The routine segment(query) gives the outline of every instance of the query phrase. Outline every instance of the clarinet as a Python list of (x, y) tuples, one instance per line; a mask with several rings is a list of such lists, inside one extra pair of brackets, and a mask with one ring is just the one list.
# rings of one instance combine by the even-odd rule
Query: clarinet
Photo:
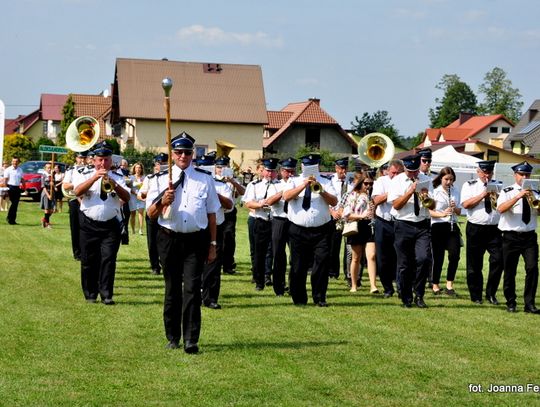
[[(451, 186), (449, 186), (448, 189), (448, 204), (451, 209), (452, 196), (451, 198)], [(452, 208), (452, 212), (450, 215), (450, 231), (453, 232), (453, 221), (454, 213)]]

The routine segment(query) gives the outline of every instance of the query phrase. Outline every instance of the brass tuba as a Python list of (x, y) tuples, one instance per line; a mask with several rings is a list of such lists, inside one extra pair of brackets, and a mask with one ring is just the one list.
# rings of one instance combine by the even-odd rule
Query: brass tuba
[(379, 167), (392, 159), (395, 150), (393, 142), (389, 137), (382, 133), (370, 133), (362, 138), (358, 144), (358, 159), (364, 163), (371, 167)]
[(100, 130), (99, 122), (94, 118), (90, 116), (81, 116), (73, 121), (69, 126), (66, 132), (66, 146), (71, 150), (77, 152), (87, 151), (95, 145), (99, 138)]
[(237, 146), (233, 144), (222, 140), (215, 140), (216, 144), (216, 151), (217, 157), (225, 156), (229, 157), (230, 152)]

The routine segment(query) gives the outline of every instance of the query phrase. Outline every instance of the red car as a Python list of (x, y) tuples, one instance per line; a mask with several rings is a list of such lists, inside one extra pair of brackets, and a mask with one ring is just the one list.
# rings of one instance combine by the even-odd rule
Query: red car
[[(43, 173), (42, 171), (46, 163), (50, 163), (50, 161), (28, 161), (21, 164), (20, 167), (23, 171), (22, 196), (26, 196), (30, 197), (35, 201), (39, 201), (41, 196), (42, 184), (42, 177)], [(62, 172), (65, 172), (66, 164), (64, 163), (55, 162), (55, 165), (58, 164)]]

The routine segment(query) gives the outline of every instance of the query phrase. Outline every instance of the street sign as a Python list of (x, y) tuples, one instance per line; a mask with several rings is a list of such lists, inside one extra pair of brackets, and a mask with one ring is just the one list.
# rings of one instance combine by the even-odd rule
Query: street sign
[(56, 146), (43, 145), (39, 145), (39, 152), (44, 153), (66, 154), (70, 151), (67, 149), (68, 148)]

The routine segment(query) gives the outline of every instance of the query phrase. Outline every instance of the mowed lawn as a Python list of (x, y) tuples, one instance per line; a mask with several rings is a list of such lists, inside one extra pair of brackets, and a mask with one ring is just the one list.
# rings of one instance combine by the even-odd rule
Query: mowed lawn
[[(166, 350), (162, 319), (163, 279), (150, 274), (145, 236), (133, 235), (128, 246), (121, 246), (118, 262), (115, 294), (116, 306), (86, 303), (80, 289), (79, 263), (72, 259), (67, 212), (52, 215), (53, 229), (47, 230), (40, 227), (41, 214), (37, 203), (22, 201), (19, 208), (18, 227), (5, 224), (5, 212), (0, 214), (0, 405), (5, 406), (354, 406), (438, 405), (463, 406), (521, 406), (540, 405), (540, 389), (527, 389), (528, 384), (540, 385), (540, 317), (523, 313), (523, 266), (521, 262), (518, 276), (519, 314), (508, 314), (504, 306), (476, 305), (469, 301), (465, 284), (464, 251), (456, 280), (457, 298), (425, 296), (429, 309), (402, 309), (397, 296), (386, 300), (368, 293), (367, 283), (353, 296), (343, 280), (331, 280), (328, 295), (329, 308), (293, 306), (290, 297), (276, 298), (270, 288), (256, 293), (251, 283), (245, 209), (240, 210), (237, 231), (237, 274), (222, 276), (221, 310), (202, 309), (203, 323), (199, 355), (188, 355), (180, 350)], [(524, 385), (524, 393), (489, 393), (490, 385)], [(503, 301), (502, 286), (497, 297)]]

